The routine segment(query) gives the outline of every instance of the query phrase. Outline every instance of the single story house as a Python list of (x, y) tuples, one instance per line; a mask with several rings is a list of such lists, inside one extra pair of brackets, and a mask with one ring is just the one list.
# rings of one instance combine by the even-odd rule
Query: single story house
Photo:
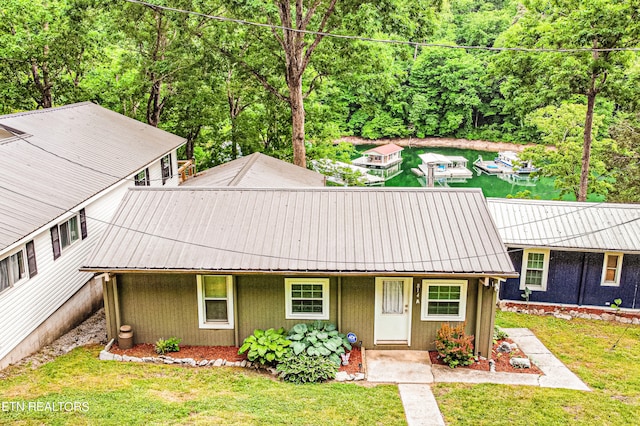
[(321, 187), (325, 186), (326, 179), (324, 175), (257, 152), (214, 167), (201, 172), (195, 177), (185, 181), (182, 186), (218, 187), (222, 186), (259, 188), (264, 187)]
[(176, 149), (184, 143), (184, 139), (87, 102), (60, 107), (0, 116), (0, 246), (0, 369), (38, 350), (84, 319), (102, 304), (102, 282), (94, 282), (92, 273), (80, 272), (79, 269), (106, 227), (129, 186), (174, 186), (178, 184)]
[(489, 209), (520, 277), (508, 279), (502, 286), (500, 296), (502, 300), (525, 301), (525, 289), (530, 290), (529, 301), (572, 305), (607, 306), (617, 299), (622, 299), (622, 308), (640, 309), (640, 206), (628, 204), (596, 203), (583, 203), (556, 201), (501, 199), (488, 199)]
[(257, 328), (291, 327), (297, 323), (324, 320), (334, 322), (342, 332), (354, 332), (367, 348), (432, 350), (440, 324), (466, 322), (466, 331), (476, 337), (476, 352), (486, 355), (491, 347), (498, 282), (517, 275), (487, 209), (481, 189), (403, 188), (267, 188), (263, 189), (178, 187), (130, 189), (108, 228), (81, 270), (104, 276), (104, 296), (109, 337), (116, 338), (121, 324), (132, 325), (136, 343), (151, 343), (174, 335), (189, 345), (238, 345)]

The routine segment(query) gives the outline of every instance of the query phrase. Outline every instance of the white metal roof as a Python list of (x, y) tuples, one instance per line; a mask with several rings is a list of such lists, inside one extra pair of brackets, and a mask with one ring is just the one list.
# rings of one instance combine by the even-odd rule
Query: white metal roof
[(596, 251), (611, 251), (640, 252), (640, 205), (603, 203), (583, 203), (560, 201), (501, 199), (490, 198), (488, 202), (489, 208), (500, 233), (507, 246), (527, 247), (544, 247)]
[(0, 116), (0, 126), (14, 135), (0, 139), (0, 251), (49, 223), (59, 216), (105, 189), (127, 177), (184, 143), (184, 139), (88, 102), (68, 106)]
[(307, 273), (401, 274), (405, 273), (480, 274), (503, 276), (517, 276), (490, 216), (480, 189), (398, 188), (308, 188), (286, 189), (196, 188), (158, 188), (129, 189), (110, 226), (82, 269), (92, 271), (158, 270), (165, 271), (207, 271), (280, 273), (284, 272)]
[(252, 187), (256, 188), (267, 187), (293, 187), (324, 186), (325, 180), (324, 175), (260, 153), (251, 154), (201, 172), (195, 177), (184, 182), (182, 186), (204, 187), (219, 186)]

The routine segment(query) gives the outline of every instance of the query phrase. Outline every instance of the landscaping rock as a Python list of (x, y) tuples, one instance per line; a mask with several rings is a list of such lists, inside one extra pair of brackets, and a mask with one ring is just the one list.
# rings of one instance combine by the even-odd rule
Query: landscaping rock
[(253, 365), (253, 363), (249, 361), (249, 362), (246, 363), (246, 368), (251, 368)]
[(366, 377), (364, 373), (356, 373), (354, 376), (353, 380), (356, 381), (360, 381), (365, 380)]
[(129, 362), (131, 361), (131, 357), (127, 355), (122, 355), (122, 361), (125, 362)]
[(197, 364), (199, 367), (203, 367), (208, 365), (209, 361), (207, 360), (202, 360)]
[(531, 364), (529, 359), (525, 358), (521, 358), (515, 357), (510, 359), (510, 364), (515, 368), (531, 368)]
[(640, 323), (640, 318), (633, 318), (632, 320), (632, 324), (637, 325), (639, 325)]
[(175, 364), (175, 361), (172, 359), (166, 358), (162, 361), (166, 364)]
[(113, 360), (118, 361), (122, 361), (122, 356), (117, 354), (113, 354)]
[(99, 355), (99, 359), (102, 360), (114, 360), (114, 354), (111, 353), (104, 350), (102, 350)]
[(512, 351), (516, 351), (518, 348), (518, 347), (516, 343), (512, 343), (511, 342), (510, 347)]
[(349, 381), (349, 373), (342, 371), (338, 371), (340, 372), (336, 373), (335, 380), (339, 382)]
[(621, 323), (628, 324), (632, 323), (632, 320), (630, 318), (624, 317), (620, 317), (619, 322)]
[(208, 363), (209, 366), (215, 366), (215, 364), (216, 360), (210, 360)]
[(559, 319), (570, 320), (572, 319), (572, 316), (567, 314), (556, 313), (555, 315), (554, 313), (554, 317)]
[(141, 358), (132, 356), (131, 358), (130, 356), (130, 362), (141, 363), (143, 362)]
[(601, 315), (601, 319), (608, 321), (609, 321), (613, 320), (615, 316), (611, 314), (606, 313), (602, 313)]
[(141, 362), (148, 363), (154, 363), (156, 362), (156, 358), (152, 357), (144, 357), (140, 359), (143, 361)]
[(247, 366), (247, 362), (248, 361), (245, 360), (241, 361), (240, 366), (240, 367), (244, 367), (243, 368)]
[(223, 361), (222, 359), (218, 359), (214, 362), (213, 366), (218, 367), (223, 365)]
[(267, 371), (268, 371), (273, 375), (277, 375), (278, 373), (278, 371), (274, 368), (273, 367), (269, 367), (268, 369), (267, 367)]
[(511, 353), (512, 349), (510, 343), (506, 342), (503, 342), (498, 346), (497, 351), (501, 353)]
[(490, 372), (492, 373), (496, 372), (495, 360), (491, 359), (489, 361)]

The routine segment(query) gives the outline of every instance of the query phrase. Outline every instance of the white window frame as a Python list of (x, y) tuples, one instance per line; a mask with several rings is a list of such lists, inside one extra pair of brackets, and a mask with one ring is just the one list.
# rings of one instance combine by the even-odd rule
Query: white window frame
[[(285, 278), (285, 319), (329, 320), (330, 294), (330, 278)], [(307, 284), (322, 285), (322, 313), (294, 313), (292, 303), (292, 284)]]
[[(467, 292), (468, 280), (440, 279), (422, 279), (421, 321), (465, 321), (466, 315)], [(428, 315), (429, 291), (430, 286), (459, 286), (460, 288), (459, 310), (458, 315)]]
[(134, 176), (134, 186), (150, 186), (150, 181), (149, 170), (150, 169), (146, 168), (141, 170)]
[[(58, 227), (59, 242), (60, 246), (60, 251), (63, 252), (72, 246), (77, 242), (82, 240), (81, 233), (80, 219), (79, 214), (75, 214), (65, 221), (57, 225)], [(65, 224), (67, 230), (69, 230), (68, 238), (70, 243), (63, 247), (63, 233), (62, 229)], [(72, 240), (71, 226), (71, 222), (75, 220), (75, 225), (76, 239)]]
[[(227, 296), (227, 321), (206, 321), (206, 299), (204, 296), (203, 277), (207, 275), (197, 275), (197, 294), (198, 308), (199, 328), (204, 329), (234, 329), (234, 303), (233, 280), (233, 276), (229, 275), (222, 275), (226, 278)], [(213, 275), (219, 277), (221, 275)]]
[[(547, 287), (549, 267), (550, 251), (549, 249), (525, 249), (523, 252), (522, 263), (520, 275), (520, 290), (525, 290), (525, 287), (532, 291), (546, 291)], [(542, 277), (542, 281), (540, 286), (536, 285), (526, 284), (526, 277), (528, 258), (530, 253), (540, 254), (544, 255), (543, 262)]]
[[(601, 286), (620, 287), (620, 280), (622, 272), (623, 257), (623, 253), (619, 252), (605, 252), (604, 255), (601, 280)], [(617, 265), (615, 279), (614, 281), (606, 281), (607, 263), (609, 256), (619, 256), (619, 261)]]
[[(8, 286), (3, 289), (0, 289), (0, 293), (13, 287), (20, 283), (29, 279), (29, 273), (28, 260), (25, 246), (22, 246), (21, 248), (7, 255), (0, 260), (0, 262), (7, 261), (8, 281)], [(14, 277), (12, 265), (14, 261), (13, 258), (17, 260), (21, 255), (22, 259), (22, 271), (20, 272), (18, 277)]]

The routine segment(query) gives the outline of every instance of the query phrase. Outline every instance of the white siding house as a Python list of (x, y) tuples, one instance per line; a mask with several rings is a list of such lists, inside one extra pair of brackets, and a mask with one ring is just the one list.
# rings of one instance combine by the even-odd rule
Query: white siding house
[(83, 319), (102, 303), (102, 283), (93, 279), (93, 274), (78, 270), (110, 221), (116, 208), (129, 187), (142, 185), (160, 187), (178, 185), (176, 149), (185, 142), (182, 138), (113, 112), (91, 103), (81, 103), (62, 107), (0, 116), (0, 369), (20, 359), (50, 342)]

